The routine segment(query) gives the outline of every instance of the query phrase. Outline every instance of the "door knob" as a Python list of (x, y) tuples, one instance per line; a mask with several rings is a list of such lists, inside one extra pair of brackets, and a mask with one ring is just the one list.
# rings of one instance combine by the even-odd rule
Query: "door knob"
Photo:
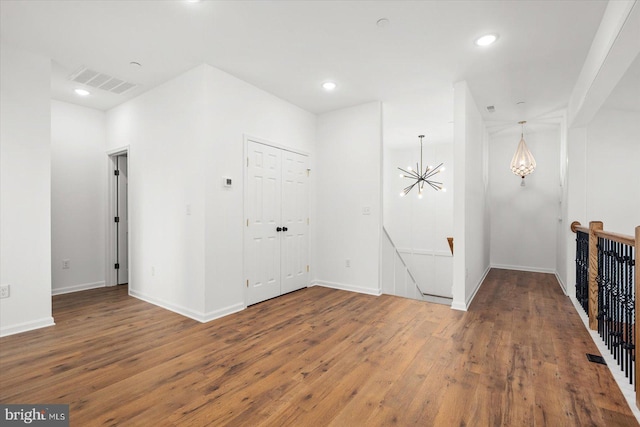
[(289, 230), (288, 229), (287, 227), (283, 227), (282, 230), (283, 231), (285, 232)]
[(281, 227), (277, 227), (276, 230), (278, 232), (282, 231), (283, 229)]

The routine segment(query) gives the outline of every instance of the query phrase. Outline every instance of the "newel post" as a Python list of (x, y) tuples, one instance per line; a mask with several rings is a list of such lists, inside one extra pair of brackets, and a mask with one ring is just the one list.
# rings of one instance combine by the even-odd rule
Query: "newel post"
[(589, 319), (589, 328), (592, 330), (597, 330), (598, 326), (598, 322), (597, 318), (598, 312), (598, 286), (597, 282), (598, 266), (598, 260), (597, 237), (595, 233), (597, 231), (603, 230), (603, 222), (599, 221), (591, 221), (589, 224), (589, 276), (588, 281), (589, 303), (589, 311), (588, 315)]

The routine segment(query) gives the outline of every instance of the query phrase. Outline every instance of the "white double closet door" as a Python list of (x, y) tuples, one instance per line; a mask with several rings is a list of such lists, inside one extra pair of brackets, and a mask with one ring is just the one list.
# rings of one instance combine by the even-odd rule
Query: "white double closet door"
[(308, 208), (308, 157), (303, 155), (249, 140), (248, 140), (244, 261), (247, 291), (247, 306), (308, 286), (308, 231), (309, 227)]

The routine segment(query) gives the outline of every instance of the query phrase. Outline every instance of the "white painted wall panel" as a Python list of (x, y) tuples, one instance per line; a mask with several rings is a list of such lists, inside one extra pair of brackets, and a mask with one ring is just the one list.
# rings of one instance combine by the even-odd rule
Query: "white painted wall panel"
[(520, 186), (522, 178), (513, 174), (510, 169), (510, 162), (520, 140), (520, 129), (516, 128), (510, 132), (504, 132), (491, 137), (489, 143), (489, 162), (491, 225), (491, 265), (498, 267), (547, 272), (556, 272), (556, 237), (558, 220), (561, 214), (560, 162), (560, 126), (558, 128), (534, 133), (525, 132), (525, 140), (537, 163), (537, 169), (525, 178), (525, 187)]
[[(380, 293), (379, 268), (381, 221), (381, 105), (377, 101), (324, 114), (318, 117), (317, 178), (317, 266), (315, 277), (319, 282), (341, 283), (345, 288), (356, 289), (372, 293)], [(371, 213), (365, 216), (362, 210), (367, 206)], [(346, 259), (350, 259), (351, 267), (346, 267)]]
[(640, 112), (605, 109), (601, 109), (587, 128), (586, 165), (586, 221), (603, 221), (606, 230), (624, 234), (633, 235), (636, 226), (640, 225), (640, 145), (639, 141), (640, 129)]
[[(106, 184), (108, 178), (106, 146), (106, 120), (104, 112), (59, 101), (51, 101), (51, 153), (52, 287), (53, 293), (69, 292), (75, 290), (104, 286), (105, 276), (105, 256)], [(63, 269), (61, 263), (65, 259), (69, 260), (69, 269)]]
[(51, 141), (50, 137), (51, 127), (50, 82), (51, 65), (49, 59), (28, 53), (2, 44), (0, 48), (0, 272), (0, 285), (10, 284), (10, 298), (0, 300), (0, 335), (6, 335), (53, 324), (51, 308)]

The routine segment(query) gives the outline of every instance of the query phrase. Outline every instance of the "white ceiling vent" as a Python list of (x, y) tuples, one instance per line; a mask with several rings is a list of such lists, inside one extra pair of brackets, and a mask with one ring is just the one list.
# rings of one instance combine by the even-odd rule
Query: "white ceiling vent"
[(115, 77), (89, 69), (84, 66), (70, 76), (69, 77), (70, 80), (78, 83), (111, 92), (117, 94), (122, 94), (138, 86), (133, 83), (124, 81)]

